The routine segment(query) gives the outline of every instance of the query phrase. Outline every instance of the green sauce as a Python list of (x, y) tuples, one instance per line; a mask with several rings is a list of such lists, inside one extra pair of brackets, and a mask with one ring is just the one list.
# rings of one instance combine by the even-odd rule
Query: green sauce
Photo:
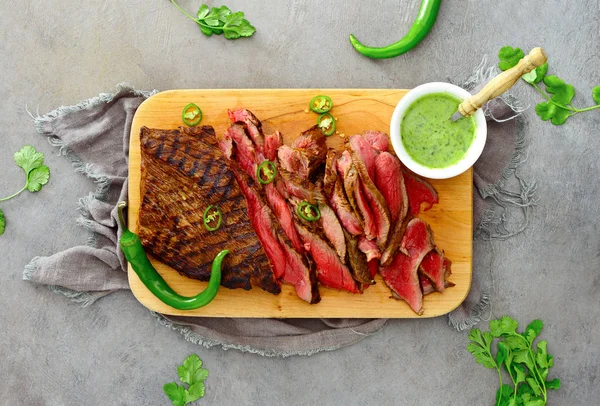
[(436, 93), (423, 96), (412, 103), (404, 114), (401, 125), (401, 139), (405, 149), (413, 160), (424, 166), (432, 168), (444, 168), (455, 164), (463, 158), (473, 141), (475, 130), (475, 123), (473, 117), (463, 118), (455, 122), (449, 121), (452, 114), (456, 112), (461, 101), (446, 93)]

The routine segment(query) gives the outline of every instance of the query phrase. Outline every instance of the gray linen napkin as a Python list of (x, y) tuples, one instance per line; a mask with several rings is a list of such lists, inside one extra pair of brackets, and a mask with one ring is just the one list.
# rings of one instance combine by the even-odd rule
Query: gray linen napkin
[[(38, 133), (48, 137), (50, 143), (71, 161), (77, 172), (81, 172), (97, 183), (97, 190), (79, 201), (80, 216), (77, 221), (92, 233), (85, 245), (74, 247), (48, 257), (36, 257), (26, 266), (23, 278), (33, 282), (48, 285), (51, 289), (87, 306), (103, 296), (120, 289), (129, 289), (125, 271), (125, 261), (118, 247), (119, 228), (116, 213), (116, 203), (127, 196), (128, 140), (132, 117), (140, 103), (155, 92), (139, 92), (126, 85), (119, 85), (116, 94), (104, 94), (71, 107), (62, 107), (42, 117), (34, 117)], [(332, 350), (353, 344), (378, 331), (385, 325), (387, 319), (252, 319), (179, 317), (156, 314), (160, 323), (183, 334), (187, 340), (209, 347), (215, 345), (271, 356), (308, 355), (321, 351)], [(502, 180), (511, 173), (503, 171), (515, 151), (515, 126), (498, 126), (498, 131), (501, 135), (494, 144), (494, 153), (475, 180), (483, 187), (495, 186), (487, 192), (491, 196), (503, 196), (504, 190)], [(457, 328), (477, 322), (488, 301), (486, 291), (474, 287), (470, 304), (464, 305), (451, 321)], [(502, 213), (487, 211), (485, 217), (489, 236), (502, 227)], [(489, 137), (496, 139), (493, 125), (489, 131)]]

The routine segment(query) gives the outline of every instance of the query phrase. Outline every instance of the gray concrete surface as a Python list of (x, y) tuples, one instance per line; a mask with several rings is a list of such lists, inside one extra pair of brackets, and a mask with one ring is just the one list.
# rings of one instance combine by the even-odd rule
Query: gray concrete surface
[[(541, 44), (549, 53), (551, 70), (575, 85), (577, 105), (591, 105), (591, 87), (600, 84), (600, 5), (597, 0), (470, 1), (448, 0), (443, 3), (439, 20), (430, 36), (414, 51), (393, 60), (374, 62), (355, 53), (346, 39), (351, 31), (368, 43), (383, 45), (400, 37), (408, 28), (418, 8), (418, 0), (374, 1), (226, 1), (232, 9), (242, 9), (259, 31), (252, 39), (230, 42), (221, 37), (206, 38), (167, 1), (127, 1), (77, 2), (65, 1), (24, 2), (0, 1), (0, 130), (2, 134), (0, 196), (21, 188), (22, 176), (11, 155), (27, 142), (44, 152), (53, 174), (50, 183), (38, 194), (27, 194), (0, 205), (9, 220), (7, 232), (0, 240), (0, 405), (166, 405), (161, 385), (176, 378), (176, 367), (189, 353), (198, 353), (210, 371), (206, 396), (197, 404), (230, 405), (255, 404), (490, 405), (497, 385), (495, 373), (476, 364), (465, 349), (467, 337), (448, 328), (446, 318), (391, 322), (382, 332), (350, 348), (308, 357), (273, 359), (232, 351), (199, 348), (163, 327), (127, 292), (114, 294), (85, 310), (46, 290), (21, 280), (23, 267), (36, 255), (48, 255), (83, 241), (84, 233), (74, 222), (77, 199), (94, 188), (92, 184), (70, 168), (35, 131), (24, 107), (45, 113), (59, 105), (75, 103), (103, 91), (113, 91), (117, 82), (128, 81), (140, 89), (279, 87), (341, 87), (410, 88), (425, 82), (460, 77), (479, 63), (484, 53), (494, 55), (502, 45), (513, 44), (528, 49)], [(556, 359), (552, 375), (562, 378), (563, 387), (550, 395), (552, 405), (596, 405), (599, 397), (600, 339), (600, 256), (598, 163), (600, 115), (597, 111), (573, 117), (565, 126), (555, 127), (538, 119), (531, 108), (526, 114), (532, 140), (524, 175), (538, 180), (540, 198), (530, 229), (511, 240), (496, 244), (494, 315), (512, 314), (524, 324), (537, 317), (547, 322), (543, 335)], [(484, 272), (490, 256), (482, 246), (476, 246), (475, 269)], [(49, 222), (43, 213), (58, 209), (65, 215), (57, 222)], [(200, 1), (180, 0), (189, 11), (199, 7)], [(524, 90), (532, 104), (540, 98), (530, 89)]]

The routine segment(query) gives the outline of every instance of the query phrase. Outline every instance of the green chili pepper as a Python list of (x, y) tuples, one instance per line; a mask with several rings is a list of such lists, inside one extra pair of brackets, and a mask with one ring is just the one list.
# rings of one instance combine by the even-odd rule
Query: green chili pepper
[(185, 124), (191, 127), (197, 126), (201, 122), (202, 118), (202, 111), (195, 103), (190, 103), (186, 106), (185, 106), (182, 112), (182, 119)]
[(122, 211), (126, 205), (125, 201), (118, 204), (118, 212), (119, 220), (122, 230), (122, 235), (119, 242), (121, 248), (127, 260), (131, 265), (133, 269), (144, 284), (157, 298), (166, 304), (176, 309), (183, 310), (191, 310), (205, 306), (213, 300), (219, 289), (221, 281), (221, 268), (224, 257), (230, 252), (226, 250), (221, 251), (215, 258), (212, 264), (210, 279), (205, 290), (197, 295), (192, 297), (188, 297), (182, 296), (173, 291), (167, 283), (155, 269), (149, 260), (144, 250), (139, 236), (128, 230), (125, 224)]
[(302, 201), (297, 208), (297, 214), (303, 219), (307, 221), (312, 222), (319, 220), (321, 217), (320, 211), (317, 206), (311, 204), (306, 201)]
[(328, 112), (333, 106), (332, 100), (329, 96), (323, 95), (316, 96), (310, 101), (309, 106), (310, 110), (319, 114)]
[(325, 136), (331, 136), (336, 130), (336, 121), (334, 117), (329, 113), (325, 113), (320, 115), (317, 120), (317, 124), (323, 132)]
[(270, 183), (274, 180), (278, 173), (277, 168), (274, 162), (267, 160), (265, 160), (257, 167), (256, 176), (259, 182), (265, 185)]
[(222, 213), (220, 207), (213, 205), (209, 205), (205, 210), (203, 216), (203, 220), (205, 228), (209, 231), (215, 231), (219, 229), (222, 223)]
[(394, 44), (384, 47), (377, 48), (366, 46), (359, 42), (354, 35), (350, 34), (350, 41), (356, 50), (363, 55), (375, 59), (382, 59), (396, 57), (408, 51), (413, 48), (425, 38), (432, 28), (435, 22), (442, 0), (422, 0), (418, 15), (414, 23), (406, 36)]

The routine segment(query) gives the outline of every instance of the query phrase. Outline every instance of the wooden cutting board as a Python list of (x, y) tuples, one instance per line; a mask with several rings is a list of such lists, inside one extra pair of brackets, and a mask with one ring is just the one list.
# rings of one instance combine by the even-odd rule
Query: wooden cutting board
[[(273, 295), (256, 288), (249, 291), (221, 288), (215, 300), (205, 307), (190, 311), (180, 311), (164, 304), (151, 294), (130, 267), (128, 274), (131, 288), (136, 298), (148, 309), (165, 314), (206, 317), (347, 318), (398, 318), (431, 317), (445, 314), (456, 308), (465, 298), (471, 285), (472, 267), (472, 172), (470, 171), (451, 179), (430, 181), (439, 193), (440, 203), (420, 216), (432, 226), (436, 243), (452, 261), (452, 275), (450, 279), (457, 286), (447, 289), (443, 294), (434, 293), (424, 297), (424, 315), (417, 316), (405, 302), (390, 298), (390, 291), (378, 275), (376, 285), (370, 287), (362, 294), (352, 294), (319, 286), (322, 298), (321, 303), (310, 305), (298, 299), (292, 287), (284, 284), (280, 295)], [(227, 114), (228, 109), (243, 107), (252, 111), (262, 122), (265, 134), (278, 130), (283, 134), (285, 143), (289, 145), (299, 133), (315, 124), (318, 114), (305, 112), (312, 97), (319, 94), (329, 95), (333, 99), (334, 107), (332, 113), (337, 119), (337, 129), (341, 134), (328, 137), (328, 146), (342, 148), (343, 142), (342, 134), (351, 135), (367, 129), (379, 130), (388, 133), (391, 115), (398, 102), (408, 90), (322, 89), (245, 89), (241, 90), (175, 90), (159, 93), (146, 100), (138, 109), (132, 122), (129, 162), (129, 228), (136, 233), (140, 202), (140, 154), (139, 131), (142, 126), (153, 128), (172, 129), (182, 125), (182, 109), (190, 102), (197, 104), (203, 111), (202, 125), (213, 125), (217, 133), (222, 133), (230, 124)], [(206, 283), (184, 277), (171, 268), (151, 258), (153, 264), (173, 289), (183, 295), (194, 295), (204, 289)]]

